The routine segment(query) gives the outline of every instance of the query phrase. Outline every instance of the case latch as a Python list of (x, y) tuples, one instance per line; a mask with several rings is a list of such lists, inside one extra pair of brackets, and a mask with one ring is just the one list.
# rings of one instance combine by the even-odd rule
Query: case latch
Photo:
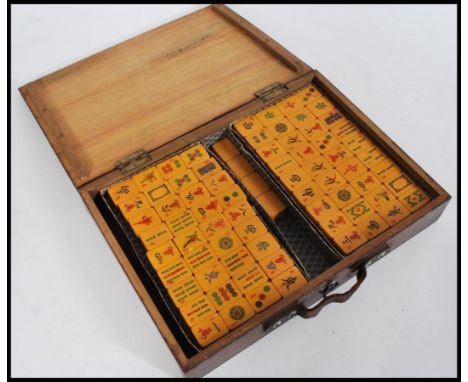
[(276, 83), (271, 84), (255, 93), (255, 97), (262, 99), (262, 101), (266, 101), (272, 99), (281, 94), (286, 92), (288, 89), (285, 84), (278, 82), (274, 82)]
[(145, 150), (141, 149), (134, 153), (116, 162), (115, 161), (115, 165), (121, 172), (121, 173), (125, 175), (132, 172), (137, 169), (141, 167), (145, 164), (151, 161), (150, 155)]

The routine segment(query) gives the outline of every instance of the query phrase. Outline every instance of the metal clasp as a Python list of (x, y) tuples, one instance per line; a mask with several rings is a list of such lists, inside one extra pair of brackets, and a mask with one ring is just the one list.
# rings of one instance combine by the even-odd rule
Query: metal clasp
[(255, 93), (255, 97), (262, 99), (262, 101), (266, 101), (272, 99), (281, 94), (286, 92), (288, 89), (285, 84), (278, 82), (274, 82), (276, 83), (271, 84)]
[(141, 167), (145, 164), (151, 161), (151, 156), (145, 150), (141, 149), (134, 153), (116, 162), (115, 161), (115, 165), (121, 172), (121, 173), (125, 175), (132, 172), (137, 169)]

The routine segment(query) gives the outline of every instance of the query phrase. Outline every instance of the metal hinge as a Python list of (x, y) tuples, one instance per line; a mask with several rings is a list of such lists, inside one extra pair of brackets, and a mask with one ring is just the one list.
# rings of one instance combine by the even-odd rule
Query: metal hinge
[(271, 84), (255, 93), (255, 96), (265, 101), (272, 99), (281, 94), (286, 92), (288, 89), (285, 84), (278, 82), (274, 82), (276, 83)]
[(125, 175), (141, 167), (145, 164), (151, 161), (150, 155), (145, 150), (141, 149), (134, 153), (125, 157), (119, 161), (115, 162), (115, 166), (121, 171), (121, 173)]

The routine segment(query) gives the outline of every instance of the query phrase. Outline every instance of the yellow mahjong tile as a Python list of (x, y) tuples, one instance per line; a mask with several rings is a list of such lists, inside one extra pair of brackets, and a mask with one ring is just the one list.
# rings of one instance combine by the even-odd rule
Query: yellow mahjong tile
[(191, 270), (194, 273), (198, 272), (211, 265), (217, 262), (218, 258), (212, 249), (209, 245), (205, 243), (184, 255), (184, 260)]
[(334, 241), (343, 252), (347, 255), (368, 241), (366, 237), (358, 228), (354, 227), (348, 230), (333, 238)]
[(244, 268), (232, 276), (235, 283), (241, 291), (244, 294), (250, 290), (254, 289), (260, 285), (268, 281), (268, 277), (264, 273), (259, 264), (255, 263)]
[(340, 111), (335, 109), (328, 112), (322, 115), (318, 118), (323, 125), (328, 129), (334, 133), (339, 132), (341, 127), (348, 125), (350, 122)]
[(163, 179), (155, 166), (153, 166), (131, 177), (133, 181), (142, 193), (151, 186), (160, 183), (162, 183)]
[(337, 166), (336, 169), (341, 175), (349, 181), (350, 180), (358, 176), (364, 174), (367, 170), (367, 168), (358, 158), (354, 157)]
[(390, 180), (394, 178), (402, 172), (400, 168), (390, 159), (386, 158), (371, 168), (370, 170), (381, 182), (385, 182)]
[(304, 129), (309, 128), (319, 121), (316, 118), (309, 110), (302, 106), (301, 106), (297, 111), (291, 114), (287, 115), (287, 120), (295, 127), (303, 132), (308, 135)]
[(244, 243), (248, 243), (249, 241), (254, 239), (268, 231), (263, 222), (256, 216), (249, 219), (245, 220), (241, 223), (237, 225), (233, 228), (239, 237)]
[(276, 220), (282, 213), (287, 208), (286, 204), (282, 202), (282, 201), (274, 191), (270, 190), (257, 197), (257, 201), (272, 220)]
[(254, 263), (255, 261), (248, 249), (244, 246), (241, 246), (220, 258), (220, 261), (226, 269), (231, 275), (236, 273), (243, 268)]
[(192, 273), (187, 266), (185, 262), (182, 258), (178, 259), (156, 270), (161, 281), (167, 289), (168, 288), (182, 281), (183, 280), (191, 277)]
[(195, 204), (209, 197), (210, 195), (209, 191), (203, 183), (199, 182), (188, 188), (179, 192), (179, 196), (182, 201), (183, 205), (187, 208), (189, 208)]
[(258, 262), (270, 280), (294, 265), (294, 263), (287, 253), (282, 249), (281, 249), (265, 257)]
[(428, 195), (418, 186), (411, 186), (409, 190), (398, 196), (398, 198), (411, 212), (421, 207), (427, 203), (430, 199)]
[(297, 201), (303, 206), (305, 206), (309, 204), (316, 198), (325, 194), (318, 185), (313, 181), (311, 181), (304, 186), (293, 191), (293, 194)]
[(335, 203), (327, 196), (320, 196), (322, 197), (315, 198), (310, 204), (305, 207), (310, 216), (317, 221), (319, 221), (334, 213), (339, 211), (339, 210)]
[(268, 143), (274, 141), (276, 136), (275, 132), (265, 127), (260, 128), (251, 131), (245, 135), (245, 139), (251, 147), (256, 148)]
[(366, 201), (376, 210), (380, 209), (382, 207), (386, 204), (394, 200), (395, 200), (395, 196), (388, 190), (388, 188), (380, 184), (378, 187), (369, 192), (363, 196)]
[(409, 176), (405, 173), (401, 173), (395, 177), (385, 182), (385, 184), (392, 193), (397, 197), (406, 193), (414, 183)]
[(360, 130), (358, 126), (350, 122), (347, 123), (347, 124), (339, 128), (332, 129), (331, 132), (342, 142), (348, 141), (350, 139), (360, 133)]
[(229, 253), (242, 246), (242, 242), (238, 236), (234, 231), (229, 231), (224, 233), (217, 237), (213, 238), (210, 242), (211, 245), (216, 254), (220, 257), (224, 256)]
[(319, 117), (331, 111), (335, 108), (334, 104), (327, 98), (323, 96), (315, 99), (306, 106), (316, 117)]
[(315, 182), (322, 190), (324, 192), (328, 194), (334, 190), (339, 187), (343, 187), (347, 182), (345, 178), (338, 172), (333, 170), (326, 172), (322, 172), (316, 177)]
[(366, 168), (370, 168), (379, 163), (385, 159), (386, 159), (386, 155), (376, 146), (374, 145), (365, 149), (356, 156), (368, 167)]
[(186, 209), (180, 198), (176, 194), (171, 196), (167, 197), (153, 203), (154, 208), (162, 220), (165, 221), (176, 214), (180, 213)]
[(216, 159), (212, 157), (208, 159), (197, 163), (192, 166), (192, 170), (195, 174), (198, 179), (201, 180), (208, 178), (208, 177), (213, 175), (222, 170), (222, 169), (217, 160)]
[(394, 200), (381, 208), (377, 210), (377, 213), (391, 226), (397, 223), (406, 217), (409, 216), (411, 212), (408, 210), (402, 202), (398, 200)]
[(181, 213), (171, 216), (167, 218), (166, 223), (174, 236), (180, 235), (186, 231), (190, 231), (197, 227), (198, 223), (194, 216), (190, 210), (186, 210)]
[(245, 296), (246, 299), (255, 312), (258, 313), (264, 310), (276, 302), (281, 299), (281, 296), (274, 286), (269, 281), (259, 287), (246, 293)]
[(336, 188), (332, 190), (329, 194), (329, 196), (336, 205), (340, 209), (349, 204), (360, 197), (360, 195), (351, 184), (347, 183), (344, 185)]
[(253, 310), (245, 299), (242, 297), (235, 300), (228, 304), (219, 311), (219, 314), (228, 327), (228, 328), (233, 329), (237, 327), (254, 316), (255, 314), (254, 310)]
[(370, 240), (381, 233), (386, 230), (389, 226), (381, 216), (376, 213), (370, 215), (359, 221), (358, 220), (357, 226), (360, 231)]
[(282, 119), (284, 115), (283, 114), (275, 105), (273, 105), (269, 107), (264, 109), (259, 112), (256, 113), (255, 116), (263, 125), (264, 126), (269, 126)]
[(169, 295), (176, 306), (178, 308), (195, 298), (199, 297), (203, 295), (203, 291), (198, 283), (195, 278), (192, 276), (189, 278), (184, 279), (172, 286), (167, 289)]
[(282, 134), (282, 135), (277, 138), (277, 139), (280, 143), (286, 150), (288, 152), (296, 151), (299, 148), (305, 144), (309, 143), (308, 142), (307, 138), (300, 132), (297, 130), (295, 130), (290, 132)]
[(256, 149), (257, 154), (266, 162), (269, 162), (276, 159), (281, 158), (287, 155), (287, 152), (278, 141), (274, 141), (272, 142), (267, 144), (263, 146)]
[(177, 193), (181, 192), (181, 191), (190, 187), (198, 182), (198, 180), (193, 171), (188, 169), (168, 179), (168, 182), (171, 188)]
[(270, 133), (278, 139), (283, 135), (286, 134), (291, 134), (297, 131), (295, 127), (285, 118), (282, 119), (270, 125), (269, 124), (267, 128), (270, 132)]
[(320, 156), (320, 151), (313, 145), (309, 142), (305, 144), (297, 147), (291, 150), (290, 154), (293, 159), (294, 160), (298, 162), (296, 163), (302, 164), (307, 162), (315, 158), (321, 157)]
[(161, 219), (153, 208), (148, 208), (135, 214), (129, 219), (129, 223), (131, 226), (135, 234), (139, 237), (140, 233), (153, 226), (161, 222)]
[(167, 182), (163, 182), (163, 183), (149, 187), (144, 193), (147, 198), (149, 202), (153, 204), (166, 197), (173, 196), (176, 194), (174, 192)]
[(216, 286), (210, 290), (206, 293), (210, 301), (217, 311), (219, 311), (233, 301), (237, 299), (242, 297), (242, 294), (239, 290), (235, 284), (232, 279), (228, 279), (228, 280)]
[(192, 327), (192, 331), (197, 341), (201, 347), (205, 347), (210, 344), (222, 337), (229, 332), (229, 330), (224, 322), (218, 314), (216, 314), (211, 316), (207, 319), (197, 324)]
[(293, 97), (300, 102), (301, 102), (305, 105), (322, 96), (322, 94), (317, 88), (314, 84), (310, 84), (310, 85), (299, 91), (300, 92), (295, 93)]
[(336, 145), (337, 145), (341, 142), (332, 134), (333, 133), (327, 132), (325, 134), (315, 137), (311, 139), (311, 143), (315, 146), (318, 151), (322, 153), (330, 149)]
[(224, 170), (204, 180), (203, 182), (206, 187), (212, 195), (213, 195), (230, 186), (235, 183), (234, 182), (230, 175)]
[(269, 186), (258, 172), (253, 172), (255, 173), (250, 174), (242, 179), (242, 183), (250, 194), (255, 198), (259, 196), (269, 190)]
[(216, 215), (201, 223), (199, 227), (205, 237), (209, 240), (227, 231), (231, 230), (232, 227), (224, 215), (220, 213), (220, 214)]
[(291, 114), (295, 114), (303, 108), (303, 103), (298, 101), (294, 96), (293, 97), (289, 97), (275, 104), (275, 105), (283, 114), (284, 115), (288, 116)]
[(222, 209), (227, 209), (233, 206), (242, 201), (245, 201), (247, 198), (245, 194), (240, 187), (236, 183), (228, 188), (221, 191), (215, 195), (215, 196)]
[(140, 233), (140, 239), (146, 249), (146, 250), (150, 250), (172, 239), (173, 236), (168, 227), (164, 223), (160, 223), (155, 225)]
[(298, 167), (298, 163), (289, 155), (286, 156), (281, 158), (277, 159), (267, 163), (268, 166), (271, 170), (276, 176), (279, 176), (285, 172), (293, 169)]
[(329, 132), (328, 131), (327, 127), (323, 125), (320, 121), (314, 117), (316, 119), (310, 120), (309, 124), (305, 124), (297, 128), (309, 141), (311, 141), (324, 135)]
[(226, 218), (232, 226), (234, 226), (240, 223), (251, 216), (255, 216), (255, 212), (247, 201), (243, 201), (224, 211), (223, 213)]
[(209, 300), (206, 296), (202, 295), (191, 300), (184, 305), (179, 308), (180, 312), (187, 324), (191, 327), (207, 319), (216, 313), (216, 311)]
[(200, 223), (206, 221), (212, 217), (221, 213), (222, 209), (216, 198), (212, 196), (199, 202), (191, 207), (192, 212), (195, 217)]
[(224, 138), (215, 143), (211, 146), (215, 153), (225, 162), (241, 154), (237, 148), (231, 140), (227, 137)]
[(324, 231), (332, 238), (336, 236), (342, 232), (348, 229), (352, 228), (353, 225), (348, 217), (341, 211), (330, 215), (325, 218), (319, 221), (319, 224)]
[(114, 203), (117, 207), (121, 201), (127, 199), (132, 196), (139, 194), (139, 190), (135, 183), (130, 179), (124, 181), (108, 188), (108, 193)]
[(254, 116), (250, 116), (233, 124), (234, 128), (238, 131), (241, 136), (244, 136), (254, 129), (257, 129), (262, 127), (262, 123)]
[(351, 221), (356, 224), (360, 220), (361, 220), (368, 215), (372, 214), (375, 210), (362, 198), (360, 198), (347, 205), (342, 209), (346, 214)]
[(280, 179), (283, 184), (289, 191), (293, 191), (302, 187), (311, 182), (311, 178), (308, 174), (305, 169), (301, 167), (298, 167), (294, 169), (281, 175)]
[(184, 164), (178, 154), (160, 163), (156, 166), (159, 172), (163, 178), (167, 180), (168, 178), (173, 176), (179, 173), (184, 171), (186, 168), (185, 164)]
[(244, 156), (240, 155), (230, 160), (226, 163), (228, 166), (236, 176), (240, 179), (241, 179), (253, 172), (254, 172), (254, 169)]
[(247, 247), (252, 255), (254, 256), (257, 261), (262, 259), (267, 256), (272, 254), (280, 249), (280, 245), (270, 232), (268, 232), (252, 240), (247, 243)]
[(353, 157), (353, 153), (352, 155), (348, 149), (342, 144), (339, 144), (325, 151), (322, 155), (335, 167), (345, 162)]
[(364, 149), (373, 145), (373, 142), (365, 135), (361, 132), (358, 133), (351, 137), (347, 137), (347, 138), (342, 140), (342, 143), (355, 155), (361, 153)]
[(179, 235), (174, 238), (174, 241), (180, 252), (184, 255), (197, 248), (203, 244), (207, 242), (207, 240), (198, 228), (194, 228), (194, 229), (183, 232)]
[(119, 208), (122, 214), (123, 214), (127, 221), (134, 215), (141, 211), (145, 210), (151, 207), (151, 205), (143, 194), (136, 194), (124, 200), (120, 201)]
[(181, 257), (180, 253), (172, 241), (169, 241), (147, 252), (146, 254), (148, 258), (154, 269), (158, 270), (162, 268), (176, 260), (177, 260)]
[(204, 291), (206, 292), (220, 284), (226, 282), (230, 277), (226, 270), (218, 260), (200, 271), (195, 273), (195, 277)]
[(179, 154), (180, 157), (188, 169), (199, 163), (207, 160), (210, 156), (202, 144), (197, 144)]
[(292, 267), (272, 279), (272, 283), (278, 292), (284, 297), (306, 285), (307, 281), (297, 267)]
[(353, 178), (350, 182), (355, 189), (362, 195), (364, 195), (368, 193), (381, 185), (380, 181), (378, 179), (374, 174), (369, 171), (367, 171), (362, 174)]

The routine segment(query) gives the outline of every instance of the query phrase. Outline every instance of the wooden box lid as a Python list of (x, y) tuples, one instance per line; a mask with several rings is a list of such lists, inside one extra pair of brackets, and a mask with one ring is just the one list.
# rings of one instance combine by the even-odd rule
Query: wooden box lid
[(114, 169), (115, 162), (141, 149), (150, 151), (233, 109), (252, 100), (255, 92), (275, 82), (288, 82), (310, 68), (263, 33), (225, 6), (215, 4), (140, 35), (23, 86), (20, 90), (75, 185), (80, 186)]

